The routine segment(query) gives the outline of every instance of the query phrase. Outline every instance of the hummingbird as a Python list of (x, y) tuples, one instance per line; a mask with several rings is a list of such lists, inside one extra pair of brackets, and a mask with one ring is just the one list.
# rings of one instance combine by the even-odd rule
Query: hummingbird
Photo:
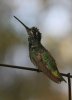
[(57, 83), (62, 83), (60, 82), (65, 81), (66, 83), (66, 81), (62, 76), (57, 67), (57, 65), (55, 61), (55, 60), (47, 49), (45, 49), (45, 47), (41, 44), (41, 40), (42, 36), (39, 30), (40, 29), (38, 29), (35, 27), (30, 28), (27, 26), (21, 21), (16, 17), (14, 15), (15, 19), (16, 19), (24, 26), (28, 34), (29, 49), (29, 56), (32, 63), (36, 66), (37, 66), (40, 71), (41, 71), (48, 77), (53, 81)]

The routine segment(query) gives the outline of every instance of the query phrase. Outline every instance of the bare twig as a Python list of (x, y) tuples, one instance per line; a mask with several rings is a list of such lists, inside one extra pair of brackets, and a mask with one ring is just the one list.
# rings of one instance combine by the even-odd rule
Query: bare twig
[(27, 67), (20, 66), (14, 65), (2, 64), (0, 64), (0, 66), (6, 67), (19, 69), (24, 70), (34, 71), (41, 72), (39, 69)]
[[(43, 72), (39, 70), (39, 69), (27, 67), (20, 66), (14, 65), (2, 64), (0, 64), (0, 66), (6, 67), (19, 69), (32, 71), (41, 72)], [(62, 76), (68, 77), (68, 74), (61, 73)], [(70, 78), (72, 78), (72, 75), (70, 75)]]
[(68, 73), (68, 91), (69, 95), (68, 93), (69, 97), (69, 100), (71, 100), (71, 82), (70, 77), (70, 73)]
[[(39, 69), (27, 67), (20, 66), (12, 65), (4, 64), (0, 64), (0, 66), (6, 67), (19, 69), (23, 70), (27, 70), (32, 71), (41, 72)], [(68, 78), (68, 90), (69, 100), (71, 100), (71, 82), (70, 78), (72, 78), (72, 74), (71, 76), (69, 72), (68, 74), (61, 73), (61, 75)]]

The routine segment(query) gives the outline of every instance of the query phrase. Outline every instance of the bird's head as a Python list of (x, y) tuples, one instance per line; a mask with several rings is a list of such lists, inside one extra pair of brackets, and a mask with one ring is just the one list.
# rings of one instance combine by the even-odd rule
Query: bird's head
[(41, 40), (41, 34), (37, 28), (35, 27), (30, 28), (23, 23), (16, 17), (14, 16), (26, 29), (27, 30), (29, 43), (30, 43), (34, 44), (35, 42), (39, 43)]

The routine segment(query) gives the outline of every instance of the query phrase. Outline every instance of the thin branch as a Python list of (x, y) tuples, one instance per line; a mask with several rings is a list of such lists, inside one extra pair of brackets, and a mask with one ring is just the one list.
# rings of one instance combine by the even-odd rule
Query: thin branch
[[(20, 66), (14, 65), (2, 64), (0, 64), (0, 66), (5, 67), (14, 68), (19, 69), (32, 71), (41, 72), (39, 69), (27, 67)], [(62, 76), (68, 77), (68, 74), (61, 73)], [(70, 75), (70, 78), (72, 78), (72, 75)]]
[[(69, 77), (68, 74), (61, 73), (62, 76)], [(72, 75), (70, 75), (70, 78), (72, 78)]]
[[(5, 67), (14, 68), (23, 70), (27, 70), (32, 71), (41, 72), (39, 69), (27, 67), (20, 66), (12, 65), (4, 64), (0, 64), (0, 66)], [(71, 76), (69, 72), (68, 74), (61, 73), (61, 75), (67, 77), (68, 79), (68, 90), (69, 100), (71, 100), (71, 82), (70, 78), (72, 78), (72, 74)]]
[(68, 73), (68, 90), (69, 100), (71, 100), (71, 84), (70, 73)]
[(2, 64), (0, 64), (0, 66), (5, 67), (14, 68), (24, 70), (34, 71), (41, 72), (39, 69), (27, 67), (20, 66), (14, 65)]

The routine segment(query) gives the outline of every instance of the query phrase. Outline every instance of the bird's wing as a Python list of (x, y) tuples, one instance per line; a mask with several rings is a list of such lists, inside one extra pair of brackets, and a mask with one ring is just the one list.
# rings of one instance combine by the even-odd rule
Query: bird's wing
[(35, 60), (36, 63), (39, 69), (45, 74), (52, 80), (56, 82), (56, 83), (60, 83), (61, 81), (65, 81), (64, 80), (60, 73), (59, 72), (54, 59), (53, 58), (48, 52), (45, 52), (41, 53), (37, 53)]
[(56, 63), (54, 59), (51, 55), (50, 53), (45, 51), (45, 52), (42, 53), (41, 56), (42, 54), (42, 59), (45, 64), (46, 62), (46, 68), (47, 66), (48, 70), (50, 70), (54, 75), (59, 77), (60, 74), (57, 67)]

